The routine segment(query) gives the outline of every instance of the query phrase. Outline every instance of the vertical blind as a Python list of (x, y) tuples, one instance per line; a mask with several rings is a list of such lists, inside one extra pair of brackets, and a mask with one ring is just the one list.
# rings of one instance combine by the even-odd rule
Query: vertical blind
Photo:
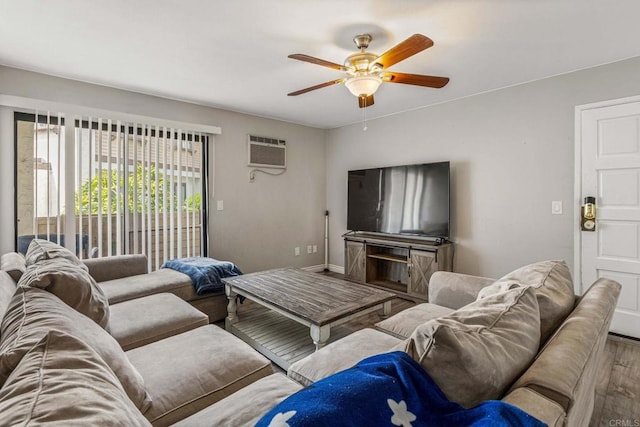
[[(36, 236), (57, 242), (75, 250), (79, 257), (99, 257), (134, 253), (147, 255), (150, 271), (158, 268), (168, 259), (205, 255), (206, 157), (208, 135), (186, 129), (94, 117), (67, 119), (73, 126), (71, 135), (65, 134), (65, 116), (37, 111), (30, 122), (16, 116), (16, 160), (25, 164), (17, 166), (17, 188), (32, 187), (33, 199), (26, 202), (17, 190), (18, 219), (18, 242)], [(26, 223), (25, 218), (32, 218), (30, 230)], [(73, 224), (73, 230), (65, 230), (65, 224)], [(64, 201), (72, 199), (74, 203), (71, 207)], [(66, 197), (68, 191), (73, 191), (73, 198)]]

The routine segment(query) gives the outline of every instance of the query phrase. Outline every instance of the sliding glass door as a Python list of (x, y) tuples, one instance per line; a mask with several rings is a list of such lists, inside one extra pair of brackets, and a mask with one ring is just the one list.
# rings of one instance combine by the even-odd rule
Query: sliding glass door
[(150, 270), (155, 270), (167, 259), (206, 255), (206, 224), (205, 217), (207, 135), (171, 128), (140, 123), (124, 123), (107, 119), (90, 117), (67, 119), (73, 126), (69, 127), (63, 116), (46, 113), (25, 114), (16, 112), (16, 249), (23, 252), (35, 235), (74, 249), (80, 258), (136, 253), (148, 255)]

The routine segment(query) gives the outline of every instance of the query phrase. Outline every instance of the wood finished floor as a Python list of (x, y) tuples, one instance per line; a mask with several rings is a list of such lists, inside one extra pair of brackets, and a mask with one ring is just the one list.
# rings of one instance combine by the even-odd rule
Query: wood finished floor
[(622, 338), (609, 334), (597, 373), (596, 397), (590, 427), (600, 426), (605, 427), (634, 426), (640, 426), (640, 341)]
[[(610, 335), (606, 342), (604, 352), (601, 359), (597, 374), (596, 397), (591, 421), (588, 427), (640, 427), (640, 341)], [(340, 326), (352, 332), (371, 326), (380, 320), (377, 314), (372, 313)], [(392, 299), (391, 315), (399, 312), (416, 304), (415, 303), (401, 298)], [(238, 307), (239, 316), (243, 310), (263, 310), (264, 308), (248, 301)], [(326, 273), (334, 277), (342, 278), (342, 275), (335, 273)]]

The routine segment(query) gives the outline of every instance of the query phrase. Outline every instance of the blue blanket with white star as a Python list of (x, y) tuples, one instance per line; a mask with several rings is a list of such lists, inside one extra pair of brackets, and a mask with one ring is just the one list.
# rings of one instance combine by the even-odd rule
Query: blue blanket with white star
[(319, 427), (389, 426), (418, 427), (424, 426), (541, 427), (545, 425), (520, 409), (502, 401), (486, 401), (473, 408), (466, 409), (457, 403), (449, 401), (436, 384), (421, 366), (404, 352), (393, 352), (374, 356), (363, 360), (353, 367), (319, 381), (287, 398), (263, 416), (256, 427)]
[(211, 258), (203, 257), (190, 257), (166, 261), (160, 268), (169, 268), (180, 272), (187, 275), (191, 278), (197, 294), (200, 295), (224, 290), (224, 285), (220, 279), (242, 275), (240, 269), (231, 262), (227, 261), (219, 261)]

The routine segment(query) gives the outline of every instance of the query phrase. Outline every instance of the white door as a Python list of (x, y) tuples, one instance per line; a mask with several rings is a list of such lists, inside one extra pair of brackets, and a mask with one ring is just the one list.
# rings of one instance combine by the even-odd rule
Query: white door
[(577, 227), (580, 254), (577, 260), (581, 271), (575, 273), (581, 277), (581, 291), (586, 290), (597, 278), (606, 277), (621, 283), (622, 288), (610, 331), (634, 337), (640, 337), (640, 101), (591, 108), (577, 109), (578, 132), (576, 155), (582, 155), (575, 163), (581, 172), (578, 195), (582, 204), (586, 196), (596, 197), (596, 231), (582, 231)]

